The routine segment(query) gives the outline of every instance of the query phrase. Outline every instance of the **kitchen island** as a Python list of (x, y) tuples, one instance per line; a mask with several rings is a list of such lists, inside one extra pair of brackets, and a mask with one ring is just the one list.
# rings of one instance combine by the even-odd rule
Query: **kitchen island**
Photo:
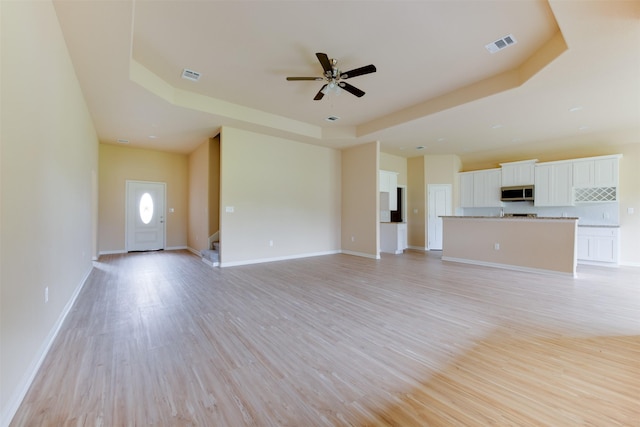
[(443, 260), (525, 271), (576, 275), (577, 254), (576, 247), (578, 218), (570, 217), (489, 217), (467, 216), (443, 216)]

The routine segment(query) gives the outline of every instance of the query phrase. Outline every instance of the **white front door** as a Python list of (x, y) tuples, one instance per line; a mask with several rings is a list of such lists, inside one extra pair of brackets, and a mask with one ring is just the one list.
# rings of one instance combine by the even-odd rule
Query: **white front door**
[(126, 181), (126, 251), (146, 251), (164, 249), (165, 243), (165, 183), (136, 181)]
[(451, 215), (452, 209), (452, 188), (451, 184), (428, 184), (428, 217), (427, 221), (428, 241), (427, 249), (432, 250), (442, 250), (443, 246), (443, 224), (441, 216), (446, 216)]

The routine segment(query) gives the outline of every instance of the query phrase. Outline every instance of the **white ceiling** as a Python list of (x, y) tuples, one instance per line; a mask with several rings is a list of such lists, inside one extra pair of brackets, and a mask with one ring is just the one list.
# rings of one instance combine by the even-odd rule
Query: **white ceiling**
[[(432, 153), (468, 155), (489, 150), (517, 150), (547, 141), (570, 144), (640, 142), (640, 1), (501, 0), (411, 1), (174, 1), (54, 0), (56, 11), (101, 142), (112, 143), (125, 138), (133, 146), (188, 153), (228, 125), (332, 147), (345, 147), (379, 139), (382, 151), (406, 157)], [(345, 71), (372, 63), (378, 72), (348, 80), (367, 94), (360, 99), (348, 93), (329, 94), (319, 101), (312, 100), (323, 82), (284, 80), (288, 76), (319, 76), (323, 73), (314, 53), (325, 52)], [(511, 33), (518, 43), (491, 55), (483, 46)], [(179, 78), (184, 67), (199, 72), (202, 77), (197, 83)], [(336, 123), (326, 122), (328, 115), (341, 117)]]

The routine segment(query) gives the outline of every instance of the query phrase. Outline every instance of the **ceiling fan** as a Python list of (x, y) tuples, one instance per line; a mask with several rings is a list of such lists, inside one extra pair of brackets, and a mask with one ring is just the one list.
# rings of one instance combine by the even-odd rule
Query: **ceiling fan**
[(341, 88), (358, 97), (362, 97), (365, 92), (343, 81), (344, 80), (366, 74), (376, 72), (376, 67), (372, 64), (358, 68), (345, 72), (343, 72), (337, 68), (337, 60), (328, 58), (327, 54), (323, 53), (315, 53), (324, 71), (323, 77), (286, 77), (287, 81), (327, 81), (313, 99), (318, 100), (322, 99), (325, 94), (332, 90), (339, 92)]

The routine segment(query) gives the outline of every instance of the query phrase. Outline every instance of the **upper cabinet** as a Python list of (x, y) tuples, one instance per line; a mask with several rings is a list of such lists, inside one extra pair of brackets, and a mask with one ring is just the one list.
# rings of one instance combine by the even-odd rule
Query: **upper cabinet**
[(500, 190), (502, 182), (500, 169), (491, 169), (469, 172), (464, 172), (459, 174), (460, 184), (461, 207), (498, 207), (503, 205), (500, 199)]
[(502, 186), (507, 187), (511, 186), (530, 185), (534, 185), (535, 179), (535, 164), (537, 159), (523, 161), (506, 163), (500, 164), (502, 173)]
[(548, 163), (540, 163), (535, 166), (535, 197), (534, 206), (569, 206), (573, 205), (573, 170), (571, 162), (552, 162)]
[(596, 158), (573, 160), (573, 184), (575, 188), (581, 188), (618, 187), (618, 172), (619, 156), (608, 156)]
[(397, 210), (397, 179), (398, 173), (389, 171), (379, 170), (379, 191), (381, 192), (388, 193), (388, 206), (381, 206), (381, 210), (386, 208), (391, 211)]
[(577, 203), (612, 202), (617, 201), (617, 191), (620, 154), (604, 156), (539, 163), (535, 159), (516, 162), (502, 163), (500, 168), (459, 173), (460, 191), (460, 206), (464, 208), (477, 207), (498, 207), (503, 205), (500, 199), (501, 187), (534, 185), (534, 205), (554, 207), (571, 206)]

